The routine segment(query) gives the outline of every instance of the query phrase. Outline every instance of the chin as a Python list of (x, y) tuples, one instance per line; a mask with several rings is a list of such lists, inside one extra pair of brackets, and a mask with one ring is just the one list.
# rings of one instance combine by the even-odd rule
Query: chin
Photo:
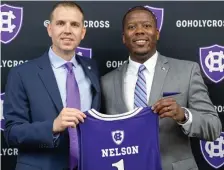
[(148, 51), (135, 51), (134, 54), (140, 56), (144, 56), (148, 54)]
[(75, 47), (70, 47), (66, 46), (68, 47), (62, 47), (61, 49), (65, 51), (71, 51), (75, 50)]

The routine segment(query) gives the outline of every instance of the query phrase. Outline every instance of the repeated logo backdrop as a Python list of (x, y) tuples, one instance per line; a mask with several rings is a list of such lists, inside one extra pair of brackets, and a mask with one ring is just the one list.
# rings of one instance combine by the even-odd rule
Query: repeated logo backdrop
[[(175, 58), (194, 61), (200, 64), (203, 77), (205, 82), (208, 87), (210, 97), (219, 115), (224, 127), (224, 32), (224, 9), (223, 11), (224, 2), (195, 2), (191, 1), (187, 2), (148, 2), (78, 2), (84, 10), (85, 14), (85, 21), (84, 23), (87, 28), (87, 33), (85, 38), (76, 50), (79, 55), (95, 59), (98, 63), (101, 75), (102, 75), (122, 65), (128, 57), (128, 53), (122, 42), (122, 18), (125, 12), (132, 7), (138, 5), (143, 5), (153, 11), (157, 18), (158, 22), (157, 26), (160, 31), (160, 39), (158, 43), (158, 51), (163, 55)], [(4, 118), (2, 114), (2, 105), (4, 101), (4, 92), (8, 73), (11, 68), (40, 56), (50, 47), (51, 41), (47, 34), (46, 27), (49, 22), (49, 14), (52, 7), (55, 2), (12, 2), (2, 1), (0, 9), (1, 11), (1, 61), (0, 65), (1, 69), (1, 148), (1, 166), (3, 170), (10, 170), (15, 168), (16, 155), (20, 152), (17, 148), (9, 148), (5, 143), (3, 134), (4, 128)], [(200, 170), (224, 169), (224, 131), (217, 140), (212, 142), (201, 141), (197, 139), (192, 139), (191, 142), (193, 152)]]

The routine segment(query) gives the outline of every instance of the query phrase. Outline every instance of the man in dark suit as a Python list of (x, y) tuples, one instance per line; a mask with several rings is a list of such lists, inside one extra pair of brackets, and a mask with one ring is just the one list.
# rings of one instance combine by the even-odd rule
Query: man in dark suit
[[(106, 113), (111, 114), (117, 114), (130, 111), (137, 107), (144, 107), (151, 106), (155, 113), (159, 115), (161, 119), (159, 120), (160, 150), (163, 170), (196, 170), (198, 169), (191, 150), (189, 137), (196, 137), (205, 140), (214, 140), (220, 135), (222, 128), (220, 120), (208, 95), (207, 87), (205, 85), (201, 76), (200, 69), (197, 63), (175, 59), (163, 56), (156, 49), (156, 45), (159, 38), (159, 32), (156, 27), (157, 23), (156, 18), (153, 13), (146, 8), (142, 7), (134, 7), (127, 12), (123, 19), (123, 42), (129, 50), (130, 56), (128, 62), (125, 62), (122, 66), (102, 77), (102, 90), (105, 101)], [(150, 128), (150, 124), (149, 126), (145, 128)]]
[(75, 2), (69, 2), (63, 1), (56, 4), (53, 9), (50, 18), (50, 23), (47, 28), (49, 36), (52, 38), (52, 45), (49, 50), (39, 58), (30, 61), (24, 64), (14, 68), (10, 71), (6, 87), (6, 93), (3, 113), (6, 120), (5, 130), (4, 134), (8, 145), (19, 148), (19, 153), (17, 159), (16, 170), (60, 170), (77, 168), (77, 162), (72, 165), (70, 164), (73, 160), (78, 159), (77, 154), (78, 150), (74, 151), (77, 153), (71, 153), (69, 148), (73, 148), (77, 144), (77, 140), (72, 143), (68, 141), (74, 138), (76, 124), (84, 121), (85, 115), (83, 112), (91, 108), (100, 109), (100, 100), (101, 96), (99, 80), (99, 76), (95, 62), (90, 59), (76, 55), (74, 51), (84, 37), (86, 32), (84, 25), (84, 17), (82, 9)]

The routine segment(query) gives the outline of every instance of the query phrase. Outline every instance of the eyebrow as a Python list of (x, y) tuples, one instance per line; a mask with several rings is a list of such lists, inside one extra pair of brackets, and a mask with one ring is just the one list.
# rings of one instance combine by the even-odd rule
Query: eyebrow
[[(68, 22), (64, 20), (57, 20), (55, 21), (56, 23), (61, 22)], [(81, 24), (80, 22), (76, 21), (69, 21), (70, 23), (74, 23)]]
[[(144, 23), (148, 23), (152, 24), (154, 22), (152, 21), (139, 21), (137, 22)], [(127, 25), (137, 23), (134, 21), (130, 22), (127, 22)]]

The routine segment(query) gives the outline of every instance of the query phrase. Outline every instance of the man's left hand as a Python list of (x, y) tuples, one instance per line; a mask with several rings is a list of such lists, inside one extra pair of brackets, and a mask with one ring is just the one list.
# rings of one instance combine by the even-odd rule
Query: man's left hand
[(159, 100), (152, 106), (152, 111), (153, 109), (154, 113), (158, 113), (161, 119), (162, 118), (169, 117), (175, 120), (180, 123), (185, 121), (184, 109), (180, 107), (179, 103), (178, 105), (175, 99), (171, 97), (166, 97), (168, 98), (163, 98)]

